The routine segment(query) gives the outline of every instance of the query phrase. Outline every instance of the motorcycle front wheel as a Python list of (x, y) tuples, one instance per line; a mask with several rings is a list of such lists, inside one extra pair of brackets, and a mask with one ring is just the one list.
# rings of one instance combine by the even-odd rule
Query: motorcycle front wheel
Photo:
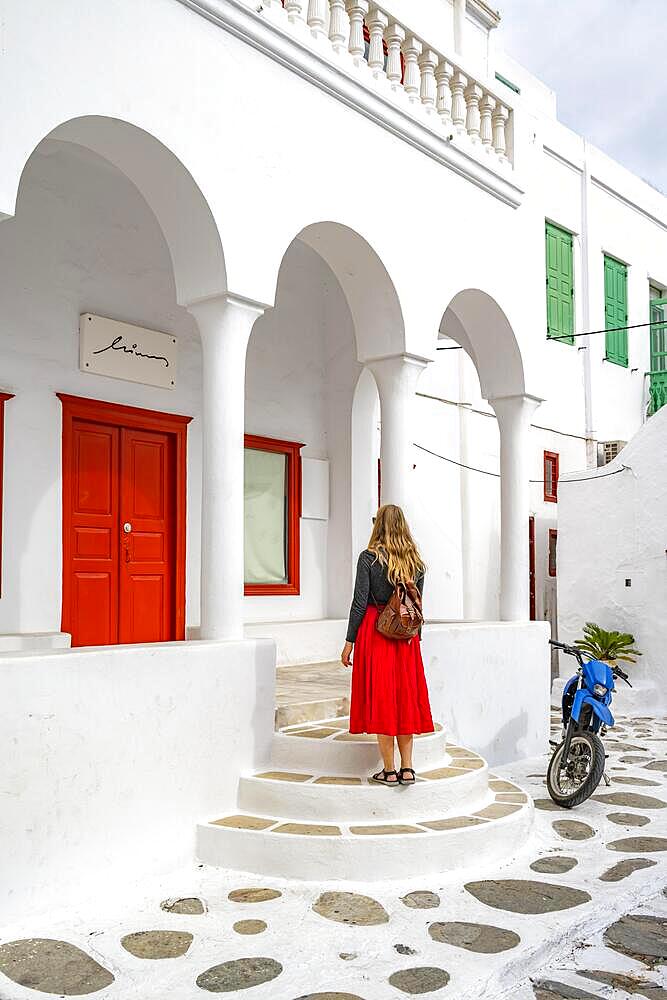
[(572, 735), (567, 761), (563, 761), (565, 740), (557, 747), (552, 756), (547, 773), (547, 788), (553, 801), (564, 808), (572, 808), (580, 804), (591, 796), (597, 787), (603, 775), (605, 764), (605, 753), (603, 744), (598, 735), (590, 732), (579, 732)]

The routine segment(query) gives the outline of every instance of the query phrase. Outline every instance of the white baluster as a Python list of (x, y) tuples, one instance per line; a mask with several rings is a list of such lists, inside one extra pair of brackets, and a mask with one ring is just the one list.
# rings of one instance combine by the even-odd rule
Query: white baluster
[(477, 83), (472, 83), (465, 89), (465, 97), (467, 109), (466, 118), (466, 130), (473, 142), (479, 141), (480, 135), (480, 124), (481, 124), (479, 104), (483, 94), (481, 87)]
[(435, 76), (437, 87), (436, 107), (442, 121), (445, 126), (450, 125), (452, 121), (451, 113), (452, 109), (451, 79), (454, 71), (452, 66), (444, 60), (439, 63), (435, 72)]
[(465, 123), (467, 110), (464, 96), (464, 92), (468, 82), (466, 76), (461, 72), (457, 70), (454, 74), (451, 81), (452, 103), (452, 110), (451, 112), (453, 125), (459, 133), (465, 131)]
[(327, 0), (309, 0), (307, 16), (307, 23), (314, 37), (318, 37), (325, 34)]
[(493, 143), (493, 147), (495, 151), (501, 159), (506, 159), (506, 143), (505, 126), (509, 116), (509, 112), (507, 107), (499, 103), (493, 112), (492, 117)]
[(480, 103), (480, 136), (483, 147), (489, 152), (492, 150), (492, 141), (493, 137), (492, 130), (492, 115), (496, 104), (495, 100), (491, 95), (485, 94)]
[(344, 46), (346, 41), (346, 31), (345, 0), (329, 0), (330, 11), (329, 34), (329, 39), (333, 45), (334, 49), (338, 50)]
[(302, 22), (304, 19), (304, 12), (303, 10), (304, 4), (303, 0), (286, 0), (285, 8), (289, 19), (292, 23)]
[(365, 44), (363, 34), (364, 18), (368, 14), (369, 6), (368, 0), (346, 0), (346, 8), (350, 21), (350, 31), (348, 47), (349, 52), (356, 60), (363, 59), (365, 52)]
[(388, 19), (386, 15), (376, 7), (372, 7), (369, 15), (366, 19), (366, 23), (369, 31), (370, 38), (368, 62), (369, 66), (376, 76), (384, 70), (384, 33), (388, 25)]
[(419, 58), (418, 63), (421, 74), (421, 83), (420, 96), (422, 104), (429, 113), (435, 110), (436, 89), (435, 70), (438, 63), (438, 57), (436, 53), (430, 50), (425, 50)]
[(403, 46), (403, 51), (405, 62), (405, 68), (403, 84), (405, 90), (411, 102), (416, 103), (419, 99), (421, 81), (421, 77), (418, 60), (422, 52), (422, 44), (414, 35), (410, 35), (406, 39)]
[(400, 24), (393, 22), (388, 27), (385, 32), (385, 39), (388, 49), (388, 53), (386, 74), (394, 89), (397, 89), (401, 84), (403, 73), (401, 57), (401, 48), (405, 38), (405, 32), (403, 28)]

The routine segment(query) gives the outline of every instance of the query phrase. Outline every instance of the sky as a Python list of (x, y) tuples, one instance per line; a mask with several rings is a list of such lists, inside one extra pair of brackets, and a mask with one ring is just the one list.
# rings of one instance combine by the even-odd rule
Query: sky
[(557, 92), (559, 120), (667, 194), (667, 0), (491, 0), (490, 6), (500, 9), (502, 19), (498, 41), (507, 52)]

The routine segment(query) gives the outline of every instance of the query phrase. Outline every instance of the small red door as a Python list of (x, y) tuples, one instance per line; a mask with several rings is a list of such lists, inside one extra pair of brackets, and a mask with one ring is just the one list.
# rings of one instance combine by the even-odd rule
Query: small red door
[(184, 638), (185, 430), (188, 419), (62, 396), (64, 410), (63, 433), (63, 630), (71, 633), (73, 646), (165, 641)]
[(120, 568), (119, 643), (163, 641), (172, 638), (173, 602), (173, 443), (170, 435), (132, 429), (122, 429), (120, 452), (120, 495), (121, 549)]
[(530, 621), (536, 621), (536, 564), (535, 541), (535, 517), (530, 515), (529, 522), (529, 584), (530, 606)]

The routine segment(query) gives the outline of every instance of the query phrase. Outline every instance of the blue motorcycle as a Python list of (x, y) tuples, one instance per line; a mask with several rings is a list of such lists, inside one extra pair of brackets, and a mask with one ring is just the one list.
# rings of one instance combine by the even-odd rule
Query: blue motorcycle
[(563, 741), (555, 745), (547, 773), (547, 787), (553, 801), (564, 808), (574, 808), (592, 795), (603, 777), (609, 783), (605, 773), (605, 751), (601, 738), (615, 722), (609, 708), (615, 688), (614, 683), (618, 676), (631, 687), (628, 677), (619, 666), (593, 659), (584, 659), (585, 654), (577, 647), (550, 640), (552, 646), (577, 659), (579, 665), (576, 674), (567, 681), (563, 692), (562, 701)]

